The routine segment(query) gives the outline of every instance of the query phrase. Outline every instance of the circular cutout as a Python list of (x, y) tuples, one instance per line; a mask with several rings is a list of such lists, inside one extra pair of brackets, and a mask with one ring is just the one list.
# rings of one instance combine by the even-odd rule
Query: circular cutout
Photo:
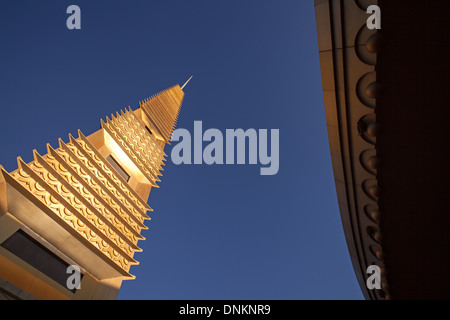
[(368, 247), (371, 253), (372, 253), (374, 257), (381, 261), (383, 261), (384, 255), (382, 249), (380, 247), (376, 247), (372, 245)]
[(377, 227), (372, 226), (368, 226), (366, 229), (367, 232), (371, 239), (380, 244), (382, 243), (382, 235), (380, 231)]
[[(371, 91), (376, 88), (370, 88), (371, 90), (368, 90), (369, 85), (370, 85), (375, 82), (376, 82), (376, 73), (374, 72), (371, 72), (364, 74), (358, 81), (356, 88), (356, 92), (359, 100), (367, 107), (374, 109), (376, 106), (376, 99), (370, 95), (374, 93)], [(369, 96), (368, 93), (370, 94)]]
[(375, 176), (376, 174), (376, 169), (379, 164), (379, 162), (377, 159), (376, 154), (376, 150), (374, 149), (367, 149), (363, 151), (362, 151), (360, 155), (360, 161), (361, 165), (366, 171)]
[(381, 213), (378, 208), (377, 205), (373, 204), (369, 204), (364, 207), (364, 211), (367, 217), (373, 222), (377, 224), (379, 224), (381, 216)]
[(373, 179), (367, 179), (362, 183), (362, 187), (364, 191), (367, 196), (375, 201), (377, 201), (378, 198), (381, 192), (381, 188), (377, 185), (377, 181)]
[(376, 118), (375, 114), (371, 113), (371, 114), (364, 115), (364, 116), (360, 118), (357, 124), (358, 128), (359, 136), (360, 136), (367, 142), (373, 145), (375, 145), (376, 141), (376, 135), (378, 135), (380, 129), (380, 125), (376, 122)]
[(381, 47), (381, 41), (375, 37), (373, 37), (377, 34), (376, 30), (371, 30), (366, 27), (365, 23), (359, 30), (355, 38), (355, 50), (356, 54), (361, 61), (367, 64), (372, 66), (376, 65), (377, 61), (377, 52), (372, 50)]

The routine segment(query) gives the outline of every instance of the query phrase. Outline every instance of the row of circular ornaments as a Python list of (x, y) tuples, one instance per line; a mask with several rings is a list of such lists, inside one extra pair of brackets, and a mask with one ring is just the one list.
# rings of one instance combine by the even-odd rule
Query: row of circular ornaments
[[(381, 271), (382, 278), (381, 285), (381, 290), (375, 290), (379, 298), (390, 299), (389, 287), (386, 278), (386, 269), (384, 265), (384, 255), (382, 247), (383, 236), (380, 231), (379, 226), (381, 214), (378, 205), (378, 200), (380, 193), (380, 188), (377, 183), (376, 172), (381, 164), (381, 160), (376, 154), (376, 147), (364, 150), (360, 153), (360, 163), (365, 170), (375, 178), (363, 180), (362, 189), (369, 199), (369, 203), (364, 206), (364, 212), (368, 219), (366, 226), (366, 231), (371, 240), (371, 244), (368, 247), (370, 253), (373, 257), (374, 261), (370, 264), (379, 266)], [(380, 124), (376, 122), (376, 117), (375, 113), (376, 105), (376, 100), (382, 93), (383, 87), (380, 83), (376, 81), (376, 71), (363, 74), (358, 81), (356, 90), (358, 98), (363, 105), (368, 108), (368, 113), (361, 117), (357, 123), (357, 127), (360, 138), (374, 146), (376, 145), (376, 138), (380, 131)], [(382, 35), (380, 31), (375, 29), (369, 30), (364, 22), (357, 35), (355, 41), (355, 48), (358, 58), (364, 63), (375, 67), (377, 60), (377, 55), (380, 51), (382, 46)], [(365, 11), (368, 5), (359, 3), (364, 1), (355, 0), (358, 6)]]

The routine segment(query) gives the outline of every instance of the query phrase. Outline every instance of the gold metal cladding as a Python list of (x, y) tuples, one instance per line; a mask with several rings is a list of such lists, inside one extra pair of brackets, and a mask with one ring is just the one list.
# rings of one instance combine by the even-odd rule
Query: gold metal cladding
[[(126, 255), (132, 259), (133, 252), (140, 250), (128, 237), (131, 235), (129, 230), (116, 218), (116, 216), (99, 203), (95, 197), (84, 184), (80, 182), (80, 176), (76, 174), (72, 175), (69, 171), (62, 167), (57, 163), (56, 159), (49, 155), (45, 159), (34, 150), (35, 161), (28, 165), (36, 171), (44, 170), (49, 174), (46, 174), (48, 178), (54, 177), (58, 182), (51, 185), (57, 190), (68, 190), (62, 195), (66, 196), (66, 199), (70, 199), (70, 203), (83, 211), (102, 233), (108, 236), (112, 241), (115, 247), (122, 255)], [(81, 206), (86, 207), (84, 211)]]
[[(140, 103), (139, 116), (129, 107), (101, 122), (102, 130), (93, 135), (92, 142), (78, 130), (78, 139), (69, 134), (69, 142), (65, 143), (60, 138), (58, 149), (47, 144), (47, 155), (41, 155), (33, 149), (34, 160), (28, 164), (18, 157), (18, 169), (11, 173), (6, 172), (0, 165), (1, 192), (5, 195), (5, 202), (0, 202), (0, 213), (7, 212), (8, 205), (12, 206), (11, 214), (27, 228), (46, 241), (68, 258), (79, 264), (88, 272), (99, 279), (131, 279), (135, 277), (129, 273), (130, 267), (138, 263), (133, 257), (135, 252), (143, 251), (137, 245), (138, 241), (145, 239), (141, 234), (141, 230), (148, 229), (143, 222), (150, 219), (146, 211), (154, 211), (141, 196), (149, 193), (152, 186), (156, 188), (167, 156), (164, 152), (164, 144), (168, 143), (176, 123), (184, 94), (178, 84)], [(108, 152), (125, 162), (130, 178), (130, 183), (124, 180), (102, 154), (103, 150)], [(155, 136), (147, 130), (145, 116), (154, 126)], [(103, 149), (97, 149), (96, 143), (104, 142)], [(12, 194), (11, 199), (6, 192)]]
[[(56, 151), (49, 145), (47, 145), (48, 151), (48, 156), (46, 157), (46, 161), (53, 165), (58, 170), (62, 172), (68, 172), (71, 176), (75, 176), (85, 189), (94, 196), (94, 205), (97, 206), (101, 205), (106, 210), (113, 213), (115, 217), (113, 222), (121, 229), (121, 233), (126, 235), (134, 245), (139, 240), (144, 238), (139, 234), (142, 228), (135, 221), (131, 219), (132, 214), (124, 211), (122, 206), (115, 201), (115, 197), (110, 190), (101, 184), (100, 180), (87, 169), (73, 159), (69, 154), (65, 154), (67, 161), (60, 154), (66, 152), (60, 148)], [(70, 182), (72, 179), (65, 175), (67, 181)], [(140, 252), (140, 249), (136, 248), (134, 249)]]
[(170, 142), (171, 135), (176, 124), (184, 95), (184, 93), (178, 85), (176, 85), (168, 89), (141, 102), (140, 107), (153, 123), (166, 142)]
[(118, 191), (125, 197), (126, 201), (132, 205), (140, 212), (144, 219), (150, 219), (145, 213), (147, 211), (153, 211), (153, 209), (136, 194), (134, 190), (130, 187), (128, 183), (123, 180), (120, 176), (114, 174), (114, 170), (107, 160), (103, 157), (82, 133), (78, 130), (79, 137), (76, 141), (75, 145), (79, 144), (82, 148), (81, 152), (92, 158), (93, 164), (100, 172), (104, 173), (105, 178), (107, 178), (111, 184), (115, 186)]
[(24, 163), (19, 156), (18, 161), (19, 169), (10, 175), (15, 180), (30, 193), (27, 197), (33, 197), (41, 202), (45, 206), (40, 208), (48, 208), (53, 214), (51, 216), (54, 220), (58, 217), (85, 239), (105, 256), (122, 270), (122, 274), (130, 276), (127, 271), (131, 265), (137, 263), (134, 259), (130, 259), (125, 255), (121, 254), (122, 250), (108, 237), (109, 230), (106, 230), (106, 225), (101, 223), (89, 209), (83, 206), (81, 202), (62, 184), (39, 164), (32, 162), (30, 166)]
[(135, 165), (140, 169), (142, 173), (151, 185), (160, 188), (156, 184), (155, 177), (149, 168), (152, 164), (145, 159), (147, 158), (141, 157), (142, 151), (138, 150), (132, 145), (127, 140), (126, 134), (114, 120), (114, 119), (110, 121), (108, 117), (106, 123), (101, 119), (101, 126), (115, 141), (122, 149)]
[(145, 218), (142, 215), (142, 211), (137, 210), (118, 189), (117, 185), (108, 180), (106, 172), (102, 170), (100, 166), (95, 166), (93, 159), (86, 153), (83, 152), (83, 149), (79, 143), (71, 136), (70, 137), (71, 143), (66, 144), (60, 140), (60, 147), (57, 152), (62, 156), (68, 156), (74, 159), (70, 162), (75, 162), (82, 168), (92, 176), (91, 184), (97, 182), (102, 188), (104, 190), (99, 192), (104, 196), (104, 198), (109, 200), (111, 206), (116, 207), (119, 205), (118, 211), (125, 220), (136, 230), (140, 232), (139, 228), (146, 229), (146, 227), (143, 223)]
[(158, 171), (162, 169), (161, 165), (163, 157), (160, 149), (155, 142), (151, 141), (152, 137), (148, 132), (142, 132), (143, 128), (139, 128), (139, 122), (137, 122), (128, 114), (133, 113), (128, 111), (126, 112), (121, 111), (121, 116), (117, 113), (116, 117), (112, 116), (113, 121), (115, 122), (116, 126), (120, 128), (123, 133), (123, 137), (127, 143), (135, 149), (138, 156), (145, 159), (145, 163), (147, 164), (154, 181), (160, 182), (161, 181), (157, 176), (162, 174)]
[[(135, 139), (144, 147), (147, 152), (153, 156), (155, 160), (159, 165), (158, 170), (164, 170), (161, 166), (162, 162), (167, 155), (164, 152), (161, 147), (157, 145), (156, 138), (149, 134), (141, 120), (133, 113), (130, 107), (127, 111), (121, 111), (121, 119), (127, 122), (127, 124), (131, 130), (134, 135)], [(156, 174), (161, 175), (161, 172)]]
[(89, 224), (85, 224), (82, 217), (77, 210), (73, 208), (61, 198), (59, 194), (57, 193), (36, 175), (33, 171), (29, 169), (19, 157), (18, 160), (19, 169), (10, 174), (1, 167), (1, 172), (7, 183), (42, 211), (48, 217), (59, 225), (98, 257), (104, 261), (121, 275), (126, 278), (131, 279), (136, 278), (128, 272), (130, 264), (121, 257), (109, 247), (107, 242), (100, 237), (98, 233), (89, 228)]

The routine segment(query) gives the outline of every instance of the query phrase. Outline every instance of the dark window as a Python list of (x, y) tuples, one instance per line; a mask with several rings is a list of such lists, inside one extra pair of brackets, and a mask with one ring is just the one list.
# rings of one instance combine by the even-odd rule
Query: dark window
[(111, 155), (106, 158), (108, 161), (122, 178), (127, 182), (129, 181), (130, 177), (127, 173), (114, 158)]
[[(71, 273), (67, 273), (67, 269), (70, 265), (57, 256), (22, 230), (19, 230), (12, 235), (1, 244), (1, 246), (50, 278), (67, 289), (66, 282)], [(75, 292), (77, 290), (75, 289), (69, 291)]]

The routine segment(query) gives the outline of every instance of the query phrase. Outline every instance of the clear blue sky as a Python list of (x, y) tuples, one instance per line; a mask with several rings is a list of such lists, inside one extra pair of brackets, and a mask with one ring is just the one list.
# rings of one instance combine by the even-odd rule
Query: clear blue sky
[[(32, 160), (32, 149), (45, 154), (47, 141), (56, 148), (58, 136), (68, 141), (68, 133), (76, 134), (79, 128), (86, 136), (99, 129), (101, 119), (125, 107), (136, 108), (139, 101), (177, 83), (182, 84), (193, 73), (194, 77), (187, 88), (178, 126), (192, 131), (194, 120), (202, 120), (204, 128), (280, 129), (280, 170), (276, 176), (259, 176), (259, 165), (175, 165), (167, 162), (159, 189), (152, 190), (149, 201), (154, 210), (144, 235), (148, 239), (138, 244), (144, 251), (134, 256), (141, 263), (130, 270), (138, 279), (123, 283), (118, 299), (361, 299), (362, 295), (352, 268), (341, 224), (333, 178), (323, 102), (313, 0), (254, 0), (66, 1), (53, 1), (0, 1), (0, 163), (8, 170), (16, 170), (16, 157), (20, 156), (27, 162)], [(66, 29), (66, 8), (72, 3), (81, 7), (81, 30)]]

